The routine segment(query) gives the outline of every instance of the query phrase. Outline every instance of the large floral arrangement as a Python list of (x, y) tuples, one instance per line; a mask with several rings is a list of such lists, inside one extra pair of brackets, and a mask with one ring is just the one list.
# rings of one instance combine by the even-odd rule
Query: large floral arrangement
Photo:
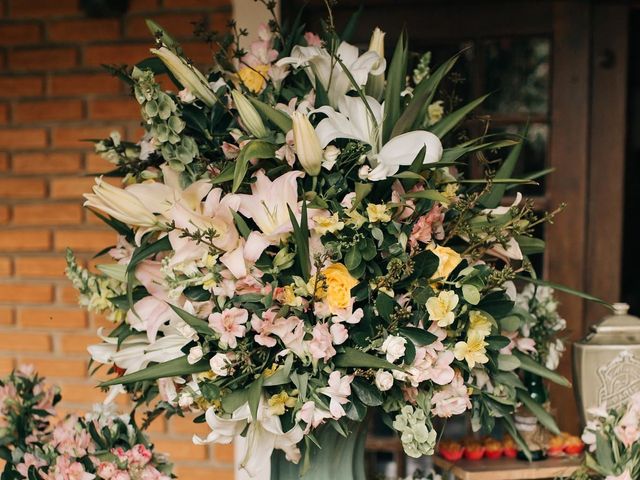
[(591, 479), (620, 480), (629, 480), (640, 478), (640, 392), (633, 395), (625, 406), (618, 409), (608, 409), (604, 406), (593, 408), (588, 411), (591, 418), (587, 423), (582, 438), (585, 443), (590, 446), (585, 458), (585, 469), (576, 474), (575, 478), (581, 480)]
[[(384, 33), (376, 28), (366, 53), (346, 42), (353, 23), (340, 36), (329, 21), (322, 37), (305, 31), (298, 22), (287, 28), (274, 22), (259, 31), (259, 39), (245, 51), (238, 46), (245, 31), (236, 29), (219, 40), (215, 66), (205, 75), (190, 62), (178, 43), (155, 23), (148, 22), (157, 42), (153, 57), (118, 73), (131, 87), (147, 132), (137, 144), (125, 142), (116, 135), (97, 143), (97, 150), (116, 166), (110, 177), (122, 177), (121, 186), (100, 177), (85, 204), (118, 233), (117, 245), (104, 250), (115, 262), (100, 265), (98, 276), (80, 267), (70, 252), (68, 274), (88, 308), (111, 315), (114, 330), (101, 333), (102, 343), (89, 348), (93, 359), (119, 375), (102, 385), (132, 394), (141, 404), (160, 394), (162, 400), (149, 415), (195, 413), (212, 428), (210, 435), (193, 441), (227, 443), (238, 435), (247, 436), (250, 453), (241, 464), (250, 473), (262, 470), (274, 449), (283, 450), (292, 463), (313, 448), (319, 429), (334, 429), (345, 436), (374, 406), (399, 435), (408, 456), (432, 454), (438, 437), (431, 420), (471, 412), (474, 429), (492, 430), (499, 421), (525, 449), (511, 417), (520, 402), (532, 410), (549, 429), (558, 431), (552, 418), (531, 399), (516, 373), (521, 368), (566, 385), (566, 381), (545, 367), (539, 356), (513, 347), (520, 335), (512, 326), (514, 302), (506, 293), (507, 282), (517, 277), (540, 285), (526, 256), (542, 251), (545, 243), (532, 237), (533, 228), (554, 214), (537, 215), (519, 193), (501, 205), (510, 188), (536, 177), (510, 178), (521, 148), (519, 138), (489, 135), (469, 139), (464, 120), (486, 97), (464, 104), (444, 104), (443, 83), (459, 56), (433, 69), (424, 55), (410, 74), (407, 39), (403, 33), (388, 64), (384, 55)], [(461, 172), (469, 161), (484, 161), (485, 177), (467, 180)], [(167, 74), (176, 89), (164, 92), (155, 77)]]
[(93, 480), (168, 480), (172, 478), (171, 465), (164, 456), (155, 453), (147, 438), (135, 425), (129, 415), (119, 415), (111, 408), (96, 405), (93, 411), (83, 416), (71, 415), (62, 420), (57, 419), (55, 407), (61, 397), (57, 388), (49, 386), (29, 367), (23, 366), (0, 380), (0, 456), (5, 462), (2, 480)]

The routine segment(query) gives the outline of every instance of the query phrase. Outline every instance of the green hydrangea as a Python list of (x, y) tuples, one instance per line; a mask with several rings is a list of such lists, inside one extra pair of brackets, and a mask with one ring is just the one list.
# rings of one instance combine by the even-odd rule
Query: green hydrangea
[(427, 416), (424, 410), (418, 407), (415, 408), (409, 405), (405, 405), (394, 419), (393, 426), (400, 434), (401, 439), (405, 453), (414, 458), (418, 458), (425, 455), (433, 455), (437, 438), (437, 433), (431, 426)]

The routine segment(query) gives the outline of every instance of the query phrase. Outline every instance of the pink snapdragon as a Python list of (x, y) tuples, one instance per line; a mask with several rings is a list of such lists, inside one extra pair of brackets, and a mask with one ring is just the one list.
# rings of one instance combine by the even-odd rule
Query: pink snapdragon
[(430, 380), (439, 385), (445, 385), (451, 382), (454, 378), (455, 372), (450, 366), (454, 359), (454, 354), (450, 350), (446, 350), (438, 352), (427, 347), (421, 346), (416, 349), (416, 355), (414, 361), (408, 370), (409, 376), (412, 386), (418, 387), (420, 383), (425, 381)]
[(333, 337), (330, 331), (328, 323), (319, 323), (314, 326), (312, 333), (313, 337), (309, 344), (309, 350), (313, 358), (322, 359), (326, 362), (336, 354), (336, 350), (333, 346)]
[(328, 411), (316, 406), (315, 402), (311, 401), (305, 402), (295, 417), (298, 421), (302, 420), (308, 425), (303, 433), (307, 434), (312, 429), (314, 429), (325, 422), (325, 420), (332, 418), (332, 414)]
[(212, 313), (209, 317), (209, 324), (214, 331), (220, 335), (220, 343), (225, 348), (237, 348), (237, 338), (243, 338), (246, 332), (246, 323), (248, 319), (248, 310), (233, 307), (222, 312), (218, 312)]
[(57, 457), (55, 465), (48, 473), (42, 473), (43, 479), (46, 480), (93, 480), (96, 476), (85, 471), (84, 467), (81, 463), (74, 461), (69, 456), (64, 455)]
[(504, 332), (503, 330), (502, 335), (510, 339), (510, 343), (506, 346), (501, 349), (499, 353), (508, 355), (511, 354), (514, 348), (524, 353), (535, 353), (536, 351), (535, 341), (530, 338), (519, 336), (518, 332)]
[(312, 47), (322, 47), (322, 41), (320, 37), (316, 34), (312, 32), (308, 31), (304, 33), (304, 38), (307, 44), (307, 46)]
[(442, 206), (436, 202), (428, 213), (418, 218), (414, 225), (409, 238), (409, 243), (412, 248), (415, 248), (419, 242), (426, 244), (432, 241), (433, 238), (440, 240), (444, 239), (444, 229), (443, 225), (444, 219), (444, 212)]
[(22, 459), (22, 462), (16, 466), (17, 471), (26, 478), (28, 478), (28, 471), (31, 466), (33, 466), (37, 469), (47, 465), (46, 461), (36, 456), (31, 453), (25, 453)]

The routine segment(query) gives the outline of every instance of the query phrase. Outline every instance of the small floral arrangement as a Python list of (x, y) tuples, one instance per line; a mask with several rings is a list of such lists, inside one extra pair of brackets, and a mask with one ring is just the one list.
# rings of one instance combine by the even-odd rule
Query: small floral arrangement
[(576, 474), (575, 478), (579, 480), (593, 479), (618, 480), (634, 480), (640, 478), (640, 391), (632, 396), (624, 408), (606, 410), (606, 406), (591, 409), (587, 412), (590, 416), (581, 439), (589, 447), (585, 457), (585, 468)]
[(562, 318), (558, 312), (558, 302), (551, 287), (528, 284), (515, 296), (516, 312), (521, 320), (518, 326), (519, 337), (516, 341), (521, 349), (531, 351), (538, 355), (541, 362), (549, 369), (554, 370), (558, 368), (565, 346), (563, 340), (557, 336), (566, 329), (566, 320)]
[(61, 398), (57, 388), (48, 386), (28, 367), (21, 367), (0, 381), (0, 458), (6, 461), (2, 480), (94, 480), (168, 480), (172, 478), (171, 465), (164, 456), (154, 453), (148, 439), (135, 425), (129, 415), (119, 415), (111, 408), (96, 405), (93, 411), (83, 416), (71, 415), (62, 420), (56, 420), (55, 406)]
[[(120, 186), (99, 177), (85, 204), (119, 234), (115, 245), (105, 249), (112, 261), (99, 265), (100, 275), (87, 272), (68, 253), (68, 273), (87, 307), (111, 314), (115, 327), (89, 350), (94, 361), (108, 366), (115, 378), (102, 384), (146, 401), (159, 394), (162, 400), (149, 415), (195, 413), (212, 431), (197, 443), (228, 443), (241, 434), (251, 446), (240, 465), (252, 475), (265, 469), (274, 450), (282, 450), (290, 462), (311, 458), (321, 429), (334, 429), (345, 437), (374, 407), (398, 433), (408, 456), (432, 455), (438, 438), (432, 419), (471, 412), (474, 430), (490, 431), (500, 422), (527, 453), (512, 418), (518, 404), (527, 404), (547, 427), (559, 433), (551, 416), (533, 402), (516, 373), (525, 369), (567, 386), (567, 381), (546, 367), (532, 349), (518, 348), (513, 335), (514, 302), (506, 288), (514, 278), (543, 285), (531, 272), (528, 254), (540, 253), (542, 242), (533, 238), (533, 229), (556, 213), (538, 215), (520, 193), (502, 202), (510, 186), (531, 182), (533, 177), (511, 179), (522, 145), (519, 137), (492, 134), (470, 139), (464, 121), (486, 97), (464, 104), (443, 102), (444, 81), (460, 55), (432, 69), (425, 54), (410, 75), (408, 42), (403, 33), (387, 63), (382, 30), (375, 29), (366, 53), (348, 43), (349, 32), (338, 33), (331, 20), (321, 35), (305, 31), (300, 22), (284, 26), (275, 21), (259, 30), (259, 39), (243, 50), (239, 42), (246, 33), (234, 24), (218, 45), (215, 67), (205, 75), (189, 61), (180, 45), (154, 21), (147, 23), (156, 40), (153, 57), (118, 73), (130, 86), (141, 113), (146, 134), (135, 144), (114, 135), (97, 143), (97, 151), (115, 165), (109, 176), (123, 179)], [(467, 164), (492, 153), (501, 159), (486, 166), (483, 178), (468, 179), (461, 173)], [(176, 87), (165, 92), (155, 77), (166, 74)], [(275, 2), (260, 1), (273, 11)]]

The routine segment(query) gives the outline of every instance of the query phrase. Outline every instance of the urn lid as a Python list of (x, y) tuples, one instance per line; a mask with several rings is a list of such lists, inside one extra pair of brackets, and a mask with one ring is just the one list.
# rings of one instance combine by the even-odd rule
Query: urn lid
[(613, 303), (613, 314), (607, 316), (599, 323), (592, 327), (592, 332), (586, 340), (586, 343), (593, 344), (640, 344), (640, 318), (629, 314), (629, 305), (625, 303)]

